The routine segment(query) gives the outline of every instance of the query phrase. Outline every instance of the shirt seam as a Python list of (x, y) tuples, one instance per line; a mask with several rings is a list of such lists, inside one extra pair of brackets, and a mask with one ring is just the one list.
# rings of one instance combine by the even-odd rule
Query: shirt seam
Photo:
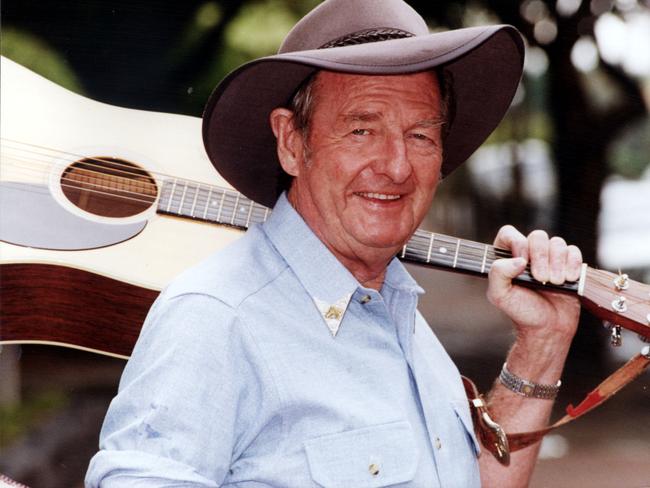
[[(288, 403), (284, 396), (272, 368), (270, 366), (266, 355), (256, 339), (248, 323), (240, 314), (240, 309), (244, 304), (248, 300), (281, 277), (286, 272), (291, 269), (285, 263), (285, 267), (266, 283), (242, 299), (234, 310), (236, 315), (245, 329), (250, 341), (257, 350), (264, 365), (266, 375), (270, 378), (277, 401), (279, 405), (281, 424), (282, 435), (281, 442), (282, 446), (286, 443), (287, 435), (287, 424), (284, 412), (285, 412)], [(274, 454), (274, 463), (277, 464), (280, 460), (282, 449), (278, 448)]]
[[(212, 299), (220, 303), (229, 309), (233, 314), (241, 325), (243, 331), (248, 336), (248, 340), (258, 353), (257, 355), (261, 360), (265, 375), (269, 378), (272, 385), (273, 395), (279, 406), (282, 413), (287, 404), (286, 400), (283, 397), (277, 383), (276, 378), (269, 366), (266, 356), (256, 340), (249, 325), (240, 313), (240, 307), (244, 301), (270, 284), (286, 271), (286, 266), (278, 275), (250, 294), (240, 301), (239, 305), (235, 307), (229, 304), (216, 295), (204, 292), (194, 291), (188, 291), (179, 293), (169, 298), (169, 300), (188, 295), (202, 295)], [(280, 413), (281, 424), (281, 428), (284, 440), (286, 437), (286, 420), (284, 414)], [(277, 464), (280, 456), (279, 448), (274, 455), (274, 463)], [(240, 451), (246, 452), (245, 447)]]

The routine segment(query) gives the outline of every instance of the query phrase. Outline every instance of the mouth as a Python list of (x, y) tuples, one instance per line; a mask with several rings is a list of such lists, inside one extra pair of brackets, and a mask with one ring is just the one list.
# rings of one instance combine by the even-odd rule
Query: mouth
[(394, 194), (371, 192), (355, 192), (354, 194), (363, 198), (371, 200), (392, 201), (398, 200), (403, 197), (398, 194)]

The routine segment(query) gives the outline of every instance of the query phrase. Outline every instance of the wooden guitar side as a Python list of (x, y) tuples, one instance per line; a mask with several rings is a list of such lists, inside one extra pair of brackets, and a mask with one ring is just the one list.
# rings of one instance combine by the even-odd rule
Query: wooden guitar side
[(4, 264), (1, 271), (0, 284), (0, 322), (2, 329), (2, 343), (35, 343), (61, 345), (123, 358), (130, 356), (149, 308), (159, 292), (74, 268), (44, 264)]

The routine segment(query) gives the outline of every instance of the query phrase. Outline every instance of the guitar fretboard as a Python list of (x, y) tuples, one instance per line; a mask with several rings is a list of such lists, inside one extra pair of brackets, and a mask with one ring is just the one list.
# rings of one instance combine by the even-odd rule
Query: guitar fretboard
[(179, 179), (170, 179), (163, 182), (157, 209), (158, 213), (177, 216), (245, 229), (249, 228), (251, 224), (264, 222), (271, 212), (268, 208), (258, 204), (247, 198), (240, 193), (233, 190), (186, 181)]
[[(236, 191), (177, 179), (170, 179), (163, 182), (157, 209), (158, 213), (204, 221), (248, 230), (251, 224), (264, 222), (271, 213), (270, 209), (254, 202)], [(398, 255), (400, 259), (422, 265), (477, 275), (487, 276), (494, 261), (498, 259), (511, 257), (511, 253), (489, 245), (430, 232), (418, 229)], [(566, 283), (562, 285), (545, 285), (545, 287), (560, 290), (576, 292), (578, 287), (577, 283)], [(524, 283), (537, 283), (528, 270), (516, 279)]]

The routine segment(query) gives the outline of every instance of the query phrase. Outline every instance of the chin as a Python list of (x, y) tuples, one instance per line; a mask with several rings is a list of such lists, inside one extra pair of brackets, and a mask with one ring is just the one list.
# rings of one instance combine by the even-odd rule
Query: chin
[(378, 248), (394, 248), (396, 253), (408, 240), (410, 236), (410, 233), (396, 231), (392, 232), (372, 233), (365, 234), (357, 240), (368, 246)]

